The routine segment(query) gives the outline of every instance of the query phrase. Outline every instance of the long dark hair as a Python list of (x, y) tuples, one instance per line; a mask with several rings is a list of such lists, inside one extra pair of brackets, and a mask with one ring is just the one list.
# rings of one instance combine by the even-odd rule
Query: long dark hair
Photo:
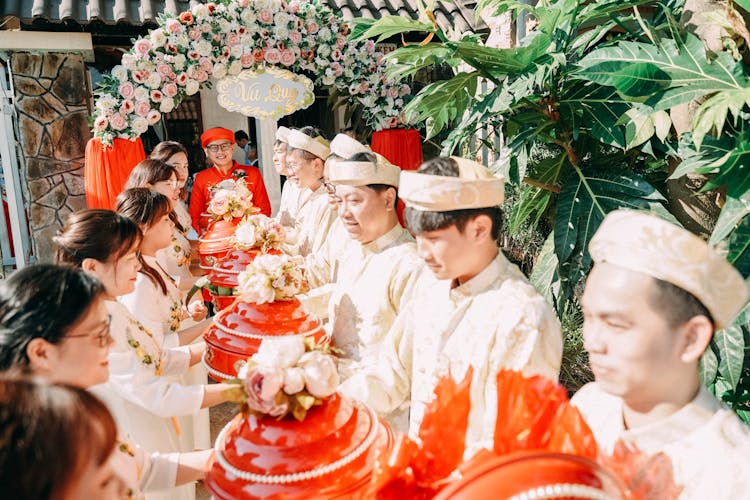
[(140, 244), (142, 235), (138, 225), (130, 219), (111, 210), (99, 209), (88, 209), (73, 213), (67, 218), (65, 226), (53, 239), (57, 246), (56, 261), (80, 267), (84, 259), (91, 258), (101, 262), (115, 262)]
[[(179, 153), (184, 153), (189, 160), (189, 154), (186, 148), (181, 143), (174, 141), (163, 141), (156, 145), (150, 154), (150, 158), (160, 160), (166, 163), (170, 158)], [(180, 199), (184, 202), (187, 198), (187, 191), (184, 185), (180, 190)], [(189, 174), (189, 167), (188, 169), (188, 176)]]
[[(116, 212), (130, 219), (138, 225), (148, 227), (152, 226), (164, 215), (170, 214), (171, 210), (170, 203), (167, 197), (157, 192), (142, 187), (127, 189), (119, 194), (116, 201)], [(167, 294), (166, 284), (160, 273), (155, 269), (147, 264), (140, 254), (139, 259), (141, 266), (140, 272), (147, 276), (151, 281), (161, 289), (163, 294)]]
[[(123, 189), (141, 188), (145, 188), (158, 182), (167, 181), (173, 176), (178, 177), (176, 168), (159, 159), (147, 158), (138, 163), (131, 172)], [(179, 231), (183, 232), (185, 228), (179, 223), (179, 219), (173, 209), (170, 209), (169, 217)]]
[(103, 296), (104, 290), (103, 286), (97, 279), (74, 267), (49, 264), (36, 264), (14, 272), (7, 280), (0, 282), (0, 371), (12, 369), (27, 370), (29, 366), (27, 348), (30, 341), (35, 338), (41, 338), (53, 344), (58, 344), (71, 328), (84, 318), (96, 300)]
[(19, 499), (38, 499), (65, 498), (69, 489), (75, 485), (87, 466), (92, 460), (99, 465), (103, 464), (115, 450), (117, 433), (116, 424), (104, 404), (86, 390), (69, 386), (54, 385), (35, 378), (20, 378), (4, 375), (0, 379), (0, 472), (0, 489), (4, 498)]

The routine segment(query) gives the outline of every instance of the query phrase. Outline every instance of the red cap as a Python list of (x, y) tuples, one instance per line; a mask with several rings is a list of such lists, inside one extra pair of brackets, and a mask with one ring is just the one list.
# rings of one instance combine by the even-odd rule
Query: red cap
[(201, 136), (201, 145), (205, 148), (209, 144), (216, 141), (221, 140), (226, 140), (232, 143), (235, 143), (234, 134), (231, 130), (224, 128), (220, 127), (217, 127), (206, 130)]

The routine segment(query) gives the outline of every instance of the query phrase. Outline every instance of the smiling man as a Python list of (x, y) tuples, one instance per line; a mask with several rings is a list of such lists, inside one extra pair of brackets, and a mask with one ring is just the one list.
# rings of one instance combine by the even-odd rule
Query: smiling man
[(189, 211), (192, 218), (193, 227), (199, 232), (200, 215), (204, 212), (210, 200), (210, 191), (211, 187), (225, 180), (243, 177), (253, 196), (252, 203), (261, 210), (263, 214), (270, 216), (271, 212), (271, 206), (261, 174), (257, 168), (240, 165), (233, 159), (233, 152), (236, 146), (234, 133), (228, 129), (217, 127), (206, 130), (201, 136), (201, 144), (204, 149), (207, 159), (212, 166), (197, 173), (194, 182), (191, 194)]
[(501, 215), (499, 207), (503, 200), (504, 181), (493, 176), (485, 166), (466, 159), (452, 157), (433, 159), (423, 164), (417, 172), (401, 172), (399, 194), (406, 204), (405, 218), (409, 228), (416, 236), (418, 254), (437, 280), (419, 283), (419, 292), (400, 314), (383, 343), (378, 357), (365, 363), (362, 370), (342, 386), (342, 391), (369, 404), (376, 410), (387, 415), (410, 401), (409, 433), (416, 437), (427, 404), (431, 401), (437, 380), (448, 374), (458, 381), (463, 379), (469, 366), (473, 368), (469, 422), (466, 436), (467, 458), (482, 448), (492, 449), (497, 408), (496, 375), (502, 369), (520, 370), (527, 375), (541, 374), (557, 381), (562, 356), (562, 340), (558, 322), (551, 308), (529, 283), (522, 273), (500, 253), (496, 242), (500, 232)]
[(698, 372), (699, 361), (715, 330), (729, 326), (748, 299), (747, 287), (740, 274), (722, 257), (697, 236), (658, 217), (630, 210), (618, 210), (608, 215), (591, 241), (589, 250), (595, 264), (588, 278), (582, 301), (584, 316), (584, 340), (596, 381), (583, 387), (571, 400), (581, 411), (602, 447), (609, 452), (619, 438), (649, 453), (664, 452), (671, 458), (677, 484), (684, 487), (680, 499), (724, 499), (747, 498), (750, 490), (750, 432), (734, 413), (724, 407), (701, 385)]

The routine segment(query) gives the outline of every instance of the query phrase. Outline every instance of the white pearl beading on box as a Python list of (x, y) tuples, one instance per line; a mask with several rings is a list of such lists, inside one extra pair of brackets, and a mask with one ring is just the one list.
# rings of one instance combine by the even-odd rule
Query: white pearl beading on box
[(204, 366), (210, 374), (218, 378), (226, 379), (232, 379), (236, 378), (236, 377), (217, 370), (210, 366), (206, 360), (206, 352), (204, 351), (201, 359)]
[(570, 483), (561, 483), (559, 484), (541, 486), (513, 496), (508, 500), (539, 500), (561, 498), (572, 498), (596, 500), (616, 500), (616, 499), (597, 488), (585, 485)]
[(295, 334), (281, 335), (264, 335), (247, 333), (227, 327), (219, 322), (225, 314), (219, 314), (214, 317), (213, 322), (214, 325), (221, 330), (226, 333), (240, 337), (261, 340), (268, 340), (273, 341), (279, 339), (284, 339), (292, 337), (306, 337), (314, 335), (323, 328), (319, 326), (309, 331)]
[(370, 448), (376, 439), (379, 428), (377, 416), (374, 411), (368, 408), (367, 410), (371, 421), (370, 431), (360, 445), (347, 455), (329, 464), (296, 473), (275, 475), (256, 474), (236, 468), (227, 461), (222, 452), (226, 433), (230, 425), (231, 421), (222, 429), (216, 440), (214, 448), (216, 459), (225, 471), (241, 479), (255, 483), (272, 484), (284, 484), (298, 482), (312, 479), (337, 471), (358, 458)]

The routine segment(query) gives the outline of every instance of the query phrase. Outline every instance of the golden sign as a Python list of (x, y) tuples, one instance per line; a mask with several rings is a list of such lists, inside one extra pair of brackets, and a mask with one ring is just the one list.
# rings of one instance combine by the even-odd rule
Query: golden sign
[(253, 70), (245, 70), (235, 76), (228, 76), (217, 82), (218, 100), (219, 104), (227, 110), (262, 119), (268, 118), (276, 120), (295, 111), (309, 107), (314, 101), (314, 89), (313, 82), (307, 78), (276, 67), (270, 67)]

